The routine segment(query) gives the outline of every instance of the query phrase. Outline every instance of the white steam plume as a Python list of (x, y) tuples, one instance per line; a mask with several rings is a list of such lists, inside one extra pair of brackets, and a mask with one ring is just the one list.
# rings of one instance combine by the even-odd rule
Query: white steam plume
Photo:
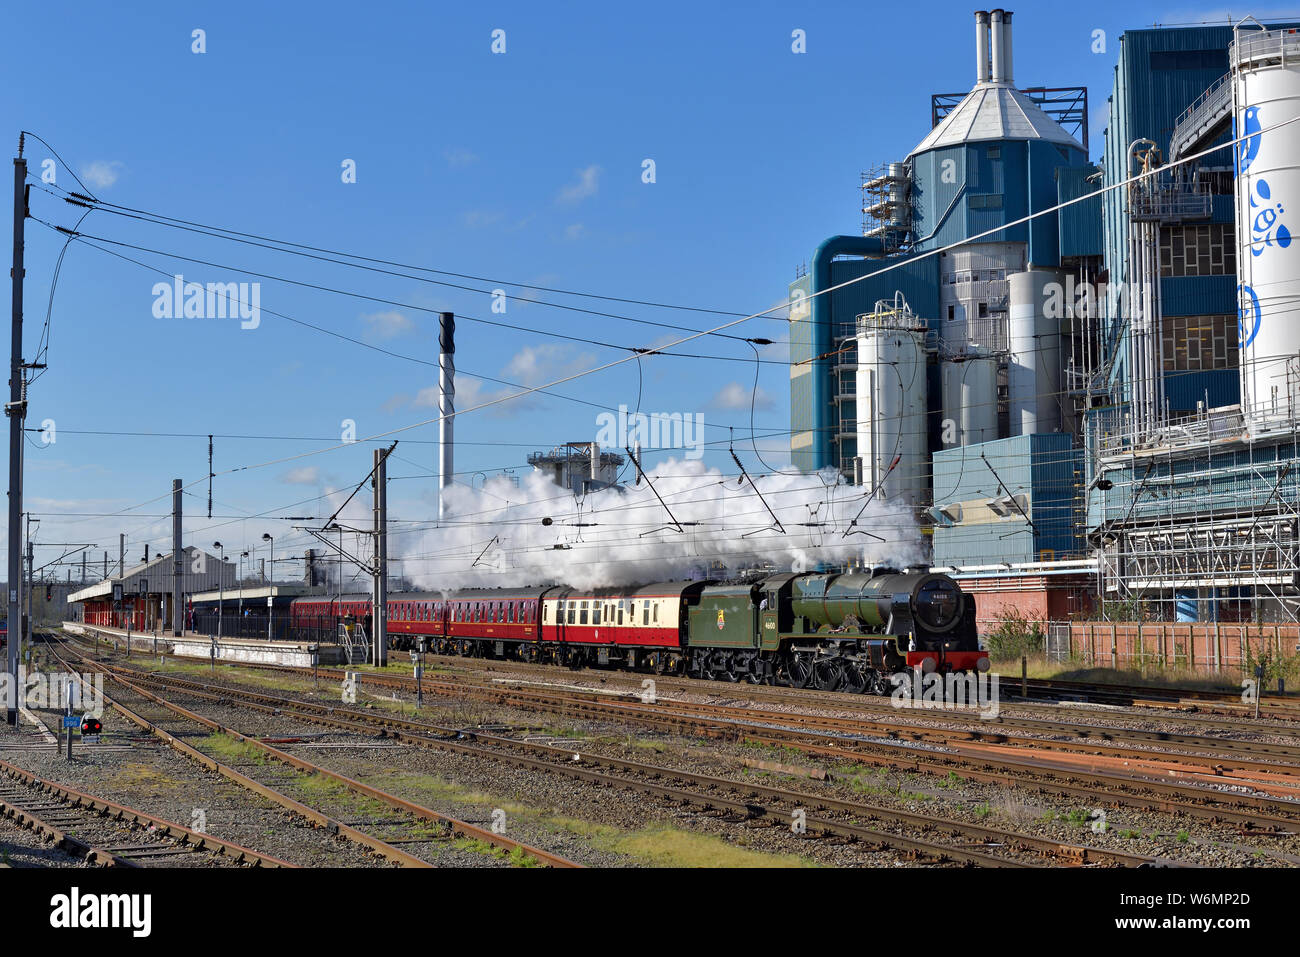
[(733, 565), (761, 561), (808, 571), (821, 562), (862, 561), (867, 564), (909, 565), (922, 557), (919, 531), (909, 510), (873, 499), (858, 518), (853, 534), (844, 534), (867, 500), (868, 489), (839, 482), (835, 474), (781, 473), (756, 478), (755, 485), (786, 530), (780, 533), (749, 480), (741, 484), (698, 461), (668, 460), (647, 473), (652, 483), (607, 488), (578, 498), (538, 471), (525, 476), (518, 487), (506, 478), (494, 478), (480, 490), (458, 485), (447, 490), (447, 519), (441, 528), (402, 532), (399, 524), (390, 529), (389, 557), (401, 557), (403, 575), (418, 588), (439, 592), (466, 587), (503, 587), (563, 583), (582, 588), (700, 577), (714, 559)]

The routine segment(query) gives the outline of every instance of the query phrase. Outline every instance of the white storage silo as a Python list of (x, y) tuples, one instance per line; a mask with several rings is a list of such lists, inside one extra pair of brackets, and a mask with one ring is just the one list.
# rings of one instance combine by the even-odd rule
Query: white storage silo
[(941, 442), (944, 447), (973, 445), (998, 439), (997, 359), (976, 353), (970, 353), (946, 359), (941, 366), (941, 384), (943, 411), (943, 420), (941, 424)]
[(1063, 379), (1061, 352), (1061, 316), (1055, 314), (1057, 304), (1063, 303), (1064, 274), (1057, 270), (1034, 269), (1009, 275), (1009, 343), (1008, 374), (1009, 398), (1009, 431), (1011, 436), (1059, 431), (1062, 425)]
[(1236, 147), (1236, 211), (1240, 368), (1243, 410), (1253, 422), (1300, 413), (1300, 258), (1294, 238), (1300, 219), (1300, 36), (1286, 31), (1240, 30), (1229, 52), (1234, 85), (1235, 135), (1249, 137)]
[(877, 490), (877, 498), (917, 505), (924, 497), (927, 454), (926, 417), (926, 370), (923, 328), (909, 310), (878, 309), (875, 314), (859, 316), (857, 331), (858, 366), (857, 371), (857, 445), (862, 467), (862, 485)]

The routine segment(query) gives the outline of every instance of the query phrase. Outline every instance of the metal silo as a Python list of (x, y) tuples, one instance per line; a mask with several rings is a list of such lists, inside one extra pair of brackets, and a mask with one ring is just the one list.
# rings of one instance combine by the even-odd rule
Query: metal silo
[(877, 498), (917, 505), (924, 497), (927, 458), (925, 324), (914, 315), (900, 296), (894, 303), (878, 302), (874, 313), (857, 317), (857, 448), (862, 467), (862, 484), (877, 491)]
[(943, 413), (941, 440), (944, 447), (973, 445), (998, 439), (997, 359), (976, 352), (945, 358), (941, 366), (941, 382)]
[(1236, 230), (1238, 249), (1240, 371), (1243, 409), (1254, 422), (1277, 416), (1294, 416), (1300, 409), (1300, 263), (1293, 237), (1300, 209), (1300, 36), (1288, 30), (1237, 32), (1229, 53), (1234, 89), (1234, 128), (1237, 137), (1248, 137), (1236, 146)]
[(1009, 275), (1009, 430), (1011, 436), (1059, 431), (1062, 425), (1061, 405), (1062, 401), (1061, 319), (1053, 305), (1063, 302), (1064, 273), (1056, 270), (1035, 269)]

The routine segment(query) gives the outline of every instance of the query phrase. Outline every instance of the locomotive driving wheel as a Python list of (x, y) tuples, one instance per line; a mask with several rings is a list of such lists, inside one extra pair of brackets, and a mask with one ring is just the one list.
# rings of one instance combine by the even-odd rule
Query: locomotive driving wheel
[(846, 663), (843, 668), (842, 682), (840, 690), (848, 693), (859, 694), (864, 693), (870, 686), (869, 671), (865, 671), (856, 664), (852, 663)]
[(836, 690), (840, 685), (844, 677), (845, 666), (841, 659), (834, 658), (815, 663), (813, 670), (813, 683), (818, 690), (830, 692)]
[(789, 659), (786, 671), (788, 681), (791, 687), (802, 689), (808, 686), (813, 674), (811, 655), (804, 653), (792, 653)]

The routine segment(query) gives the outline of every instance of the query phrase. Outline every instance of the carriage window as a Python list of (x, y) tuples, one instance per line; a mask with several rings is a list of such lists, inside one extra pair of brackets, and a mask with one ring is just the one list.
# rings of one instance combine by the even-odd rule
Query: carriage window
[(659, 619), (659, 603), (655, 601), (653, 608), (653, 620), (657, 623)]
[(649, 613), (650, 604), (648, 600), (642, 602), (642, 625), (649, 625)]
[(621, 599), (617, 605), (617, 625), (623, 625), (624, 621), (624, 603)]
[(598, 625), (601, 623), (601, 603), (599, 602), (593, 601), (592, 614), (592, 625)]
[(567, 607), (567, 624), (573, 625), (576, 620), (577, 608), (578, 602), (570, 600), (566, 603)]
[(579, 624), (585, 625), (588, 624), (589, 602), (584, 600), (580, 603), (579, 618)]

